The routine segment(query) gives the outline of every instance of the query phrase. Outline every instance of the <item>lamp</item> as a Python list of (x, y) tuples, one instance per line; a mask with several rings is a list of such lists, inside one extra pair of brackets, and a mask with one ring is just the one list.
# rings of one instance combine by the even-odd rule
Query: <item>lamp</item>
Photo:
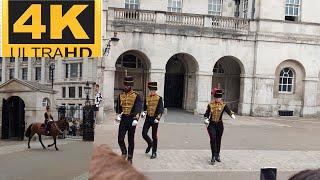
[(117, 36), (117, 32), (114, 32), (114, 36), (111, 38), (109, 40), (105, 49), (104, 50), (103, 55), (104, 57), (106, 53), (108, 56), (111, 45), (111, 42), (118, 42), (120, 40)]
[(86, 85), (84, 88), (84, 89), (86, 96), (86, 100), (85, 105), (90, 105), (90, 102), (89, 97), (91, 86), (90, 88), (89, 83), (87, 80)]
[(54, 79), (53, 75), (54, 77), (55, 64), (54, 60), (52, 61), (51, 62), (49, 68), (50, 69), (51, 77), (51, 84), (53, 90), (53, 83)]

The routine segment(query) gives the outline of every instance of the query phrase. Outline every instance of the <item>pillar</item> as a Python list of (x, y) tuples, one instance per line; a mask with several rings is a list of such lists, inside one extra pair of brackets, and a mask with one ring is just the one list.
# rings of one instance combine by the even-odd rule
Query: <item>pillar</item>
[(27, 75), (27, 79), (28, 81), (32, 81), (32, 58), (29, 57), (28, 60)]
[(6, 76), (6, 69), (7, 71), (6, 64), (7, 60), (8, 59), (4, 58), (2, 60), (2, 83), (6, 82), (7, 77)]
[(316, 78), (306, 78), (304, 82), (305, 87), (304, 88), (304, 96), (303, 103), (302, 116), (306, 117), (315, 116), (317, 111), (317, 92), (318, 78), (314, 77)]
[(103, 110), (104, 112), (103, 117), (106, 117), (102, 120), (104, 121), (111, 122), (113, 121), (114, 113), (114, 99), (115, 101), (114, 94), (114, 90), (115, 72), (115, 67), (111, 67), (107, 66), (104, 70), (103, 89), (103, 94), (102, 92), (103, 99), (102, 104), (103, 102)]
[(196, 75), (196, 86), (194, 87), (197, 87), (196, 98), (196, 108), (194, 113), (197, 114), (204, 114), (206, 110), (208, 104), (211, 100), (211, 96), (212, 80), (212, 72), (198, 72)]
[(158, 89), (157, 93), (159, 93), (157, 94), (164, 98), (164, 94), (165, 78), (165, 71), (167, 70), (163, 69), (150, 69), (150, 81), (154, 81), (157, 82)]
[(240, 95), (238, 108), (238, 112), (240, 115), (244, 115), (246, 116), (250, 115), (251, 106), (252, 102), (252, 93), (253, 77), (251, 77), (247, 75), (240, 75)]
[(15, 58), (14, 67), (15, 71), (14, 69), (14, 78), (18, 79), (19, 77), (19, 58)]
[(46, 77), (45, 79), (46, 75), (46, 65), (45, 67), (46, 61), (44, 57), (42, 57), (41, 62), (41, 78), (40, 82), (43, 83), (45, 83)]

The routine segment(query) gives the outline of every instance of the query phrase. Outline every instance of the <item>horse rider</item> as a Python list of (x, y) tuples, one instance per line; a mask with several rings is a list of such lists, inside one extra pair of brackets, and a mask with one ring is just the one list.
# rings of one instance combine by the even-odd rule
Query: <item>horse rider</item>
[(226, 104), (222, 101), (222, 97), (223, 93), (222, 90), (216, 88), (211, 92), (214, 96), (214, 100), (213, 100), (208, 104), (206, 112), (204, 115), (205, 119), (204, 123), (207, 125), (207, 130), (210, 137), (211, 153), (212, 153), (211, 164), (214, 165), (215, 161), (220, 162), (221, 162), (220, 158), (220, 154), (221, 140), (224, 129), (223, 123), (222, 120), (223, 113), (226, 112), (231, 118), (235, 119), (234, 111), (233, 113)]
[[(49, 135), (50, 133), (51, 124), (55, 122), (54, 121), (53, 118), (51, 114), (50, 106), (46, 106), (46, 112), (44, 114), (45, 119), (44, 122), (46, 131), (46, 135)], [(63, 133), (56, 125), (56, 127), (59, 132), (59, 134), (63, 134)]]
[[(124, 87), (125, 85), (124, 91), (119, 96), (117, 101), (116, 112), (118, 114), (116, 120), (120, 121), (120, 123), (118, 133), (118, 143), (120, 147), (122, 153), (122, 157), (127, 159), (128, 162), (132, 164), (133, 155), (134, 149), (134, 139), (136, 127), (137, 126), (141, 111), (142, 107), (142, 104), (140, 96), (137, 92), (133, 91), (133, 86), (134, 82), (132, 76), (126, 76), (124, 80)], [(128, 132), (128, 152), (124, 141), (124, 140), (127, 132)]]
[[(157, 135), (158, 127), (160, 119), (164, 110), (163, 104), (162, 97), (160, 96), (156, 93), (157, 89), (157, 82), (149, 82), (148, 85), (149, 91), (150, 89), (150, 93), (146, 98), (144, 104), (144, 111), (146, 111), (147, 112), (142, 112), (142, 115), (143, 119), (146, 115), (145, 121), (143, 127), (142, 135), (143, 137), (146, 141), (148, 145), (147, 149), (146, 149), (145, 153), (149, 153), (152, 147), (152, 154), (150, 159), (153, 159), (157, 157), (157, 144), (158, 140)], [(152, 127), (152, 141), (148, 135), (148, 130), (149, 132), (150, 127)]]

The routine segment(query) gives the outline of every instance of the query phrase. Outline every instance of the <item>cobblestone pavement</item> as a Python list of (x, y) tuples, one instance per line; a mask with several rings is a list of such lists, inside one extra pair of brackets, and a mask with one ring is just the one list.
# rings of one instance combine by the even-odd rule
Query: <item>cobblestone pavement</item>
[[(158, 135), (159, 137), (158, 158), (154, 160), (149, 159), (150, 155), (144, 154), (146, 144), (141, 135), (143, 120), (140, 121), (137, 129), (135, 138), (136, 144), (135, 148), (133, 165), (152, 179), (164, 179), (168, 180), (187, 179), (223, 179), (246, 179), (259, 179), (260, 175), (260, 168), (265, 167), (276, 167), (278, 171), (278, 179), (286, 179), (293, 174), (298, 171), (310, 168), (320, 168), (320, 121), (316, 119), (304, 119), (295, 117), (291, 118), (266, 118), (244, 117), (238, 116), (236, 120), (232, 120), (226, 116), (224, 121), (225, 129), (222, 141), (221, 163), (217, 163), (213, 166), (209, 165), (209, 161), (211, 157), (208, 135), (203, 124), (203, 117), (179, 111), (168, 111), (168, 113), (164, 118), (165, 122), (161, 122)], [(95, 144), (107, 144), (117, 152), (120, 153), (117, 141), (117, 124), (110, 120), (101, 125), (97, 125), (96, 132)]]
[[(88, 178), (83, 178), (87, 172), (89, 167), (89, 163), (92, 151), (92, 143), (79, 140), (63, 139), (64, 140), (58, 139), (57, 142), (58, 151), (53, 147), (43, 150), (39, 141), (31, 141), (31, 149), (27, 149), (27, 141), (0, 141), (0, 180), (40, 180), (44, 179), (53, 180), (59, 179), (64, 180), (69, 180), (74, 178), (78, 178), (78, 180), (86, 179)], [(52, 144), (53, 140), (49, 139), (47, 140), (43, 140), (44, 145)]]

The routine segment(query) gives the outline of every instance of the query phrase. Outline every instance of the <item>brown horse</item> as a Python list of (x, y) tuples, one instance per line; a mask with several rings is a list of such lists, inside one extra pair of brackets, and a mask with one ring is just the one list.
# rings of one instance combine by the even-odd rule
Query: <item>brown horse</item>
[[(43, 123), (32, 123), (27, 129), (25, 136), (29, 138), (28, 143), (28, 147), (30, 150), (30, 141), (34, 134), (38, 134), (39, 138), (39, 140), (44, 150), (46, 148), (42, 142), (41, 134), (42, 135), (48, 136), (46, 133), (46, 130)], [(63, 131), (69, 129), (69, 125), (65, 119), (60, 119), (60, 120), (52, 122), (51, 126), (50, 127), (49, 136), (51, 136), (53, 137), (54, 143), (47, 146), (50, 147), (54, 145), (55, 145), (55, 149), (58, 151), (59, 150), (56, 145), (56, 138), (59, 134), (59, 129)]]
[(89, 180), (106, 180), (104, 179), (113, 180), (149, 180), (146, 176), (139, 172), (130, 164), (120, 156), (114, 152), (106, 145), (99, 145), (101, 146), (94, 147), (92, 158), (90, 163), (89, 176)]

